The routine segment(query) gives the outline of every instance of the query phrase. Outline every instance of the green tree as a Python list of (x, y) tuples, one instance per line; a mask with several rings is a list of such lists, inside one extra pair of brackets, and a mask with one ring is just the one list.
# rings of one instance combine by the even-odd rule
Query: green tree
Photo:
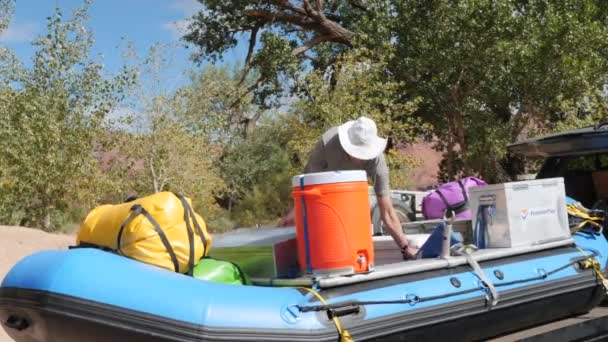
[(294, 174), (292, 170), (289, 152), (285, 149), (286, 132), (273, 121), (261, 125), (254, 136), (247, 140), (242, 141), (227, 148), (220, 165), (221, 174), (227, 185), (229, 190), (232, 217), (238, 226), (250, 226), (269, 223), (281, 216), (290, 201), (291, 178)]
[(6, 95), (0, 98), (0, 136), (9, 138), (0, 139), (0, 205), (2, 209), (0, 221), (50, 229), (58, 228), (53, 219), (57, 214), (71, 206), (88, 206), (96, 200), (96, 183), (99, 168), (93, 154), (94, 143), (106, 115), (115, 103), (120, 101), (123, 87), (129, 83), (129, 74), (121, 74), (112, 79), (104, 77), (101, 64), (88, 55), (93, 42), (92, 32), (86, 27), (88, 1), (83, 7), (76, 9), (70, 19), (64, 20), (60, 10), (56, 9), (54, 14), (48, 18), (47, 34), (33, 42), (37, 49), (32, 67), (24, 73), (24, 77), (16, 87), (3, 90)]
[[(324, 18), (349, 32), (347, 40), (324, 40), (313, 15), (317, 3), (302, 1), (227, 2), (201, 1), (207, 7), (194, 20), (186, 40), (199, 46), (197, 59), (215, 59), (236, 43), (240, 33), (249, 32), (254, 42), (259, 25), (277, 40), (290, 46), (296, 59), (284, 60), (286, 54), (268, 55), (256, 64), (248, 57), (246, 65), (258, 71), (266, 64), (297, 72), (281, 74), (292, 78), (283, 85), (300, 84), (294, 80), (311, 71), (321, 71), (331, 84), (336, 84), (341, 75), (336, 64), (345, 51), (351, 48), (373, 57), (382, 56), (387, 62), (381, 75), (384, 81), (397, 83), (401, 89), (393, 93), (395, 103), (418, 103), (414, 116), (426, 123), (418, 132), (436, 143), (437, 149), (443, 152), (442, 179), (447, 180), (466, 174), (480, 174), (490, 181), (507, 180), (514, 164), (504, 147), (507, 143), (525, 135), (554, 129), (570, 117), (574, 105), (584, 106), (588, 95), (601, 90), (606, 81), (607, 69), (606, 57), (608, 4), (604, 1), (546, 0), (524, 1), (458, 0), (454, 1), (390, 0), (368, 2), (338, 1), (321, 2)], [(251, 49), (253, 55), (264, 53), (265, 47), (263, 41), (257, 50)], [(397, 127), (401, 118), (391, 118)], [(254, 83), (253, 89), (261, 89), (262, 84)], [(301, 39), (302, 32), (312, 39)]]
[[(123, 198), (129, 195), (143, 196), (163, 191), (170, 191), (182, 193), (191, 198), (196, 209), (208, 219), (218, 215), (218, 210), (214, 196), (223, 191), (224, 186), (217, 167), (221, 149), (210, 137), (214, 134), (213, 120), (190, 121), (192, 108), (187, 105), (191, 99), (190, 86), (175, 90), (166, 88), (165, 84), (169, 83), (163, 73), (171, 59), (171, 47), (157, 44), (152, 46), (147, 54), (142, 59), (131, 50), (126, 52), (137, 61), (131, 68), (139, 75), (136, 83), (130, 90), (129, 114), (105, 135), (103, 150), (113, 156), (107, 172), (112, 180), (110, 184), (121, 184), (113, 190)], [(211, 99), (203, 98), (195, 104), (200, 105), (208, 103)], [(209, 229), (218, 230), (210, 223)]]
[(0, 32), (2, 32), (7, 29), (12, 18), (13, 12), (14, 14), (14, 9), (15, 1), (13, 0), (0, 0)]
[(423, 99), (415, 114), (433, 126), (432, 135), (445, 155), (443, 167), (444, 179), (450, 179), (462, 174), (480, 173), (491, 181), (508, 180), (503, 168), (508, 162), (505, 145), (526, 133), (551, 129), (566, 118), (563, 114), (567, 104), (581, 103), (586, 94), (601, 89), (606, 80), (608, 68), (606, 58), (608, 31), (606, 24), (607, 6), (603, 1), (492, 1), (462, 0), (458, 1), (394, 1), (395, 15), (391, 23), (392, 28), (386, 38), (396, 42), (393, 60), (389, 63), (392, 74), (405, 84), (404, 93)]
[(192, 73), (191, 78), (191, 84), (179, 90), (182, 101), (181, 118), (192, 133), (206, 135), (215, 143), (221, 145), (230, 145), (240, 139), (246, 139), (253, 131), (257, 122), (266, 111), (252, 104), (252, 95), (241, 96), (246, 90), (247, 85), (240, 82), (238, 72), (231, 72), (228, 68), (209, 66), (199, 73)]
[[(4, 88), (8, 87), (11, 82), (22, 79), (20, 77), (23, 70), (17, 58), (12, 50), (4, 46), (0, 45), (0, 87)], [(0, 34), (7, 29), (14, 13), (15, 0), (0, 0)]]
[(205, 8), (192, 18), (189, 30), (184, 39), (198, 48), (194, 56), (195, 61), (218, 60), (229, 49), (235, 47), (241, 37), (248, 37), (248, 51), (240, 79), (242, 84), (253, 70), (253, 79), (243, 94), (253, 93), (257, 104), (268, 107), (277, 105), (276, 99), (290, 90), (286, 79), (293, 79), (298, 72), (311, 68), (324, 69), (333, 64), (337, 56), (352, 47), (355, 36), (354, 29), (358, 18), (367, 12), (367, 8), (359, 1), (303, 1), (263, 0), (250, 1), (234, 0), (227, 1), (213, 0), (198, 0)]
[[(280, 173), (281, 166), (273, 164), (282, 159), (272, 154), (277, 150), (273, 148), (272, 141), (252, 133), (259, 119), (264, 119), (265, 110), (252, 104), (252, 95), (241, 96), (247, 85), (241, 84), (239, 72), (232, 72), (224, 67), (209, 67), (200, 72), (192, 75), (192, 83), (178, 91), (180, 108), (176, 114), (188, 133), (198, 137), (205, 137), (217, 157), (214, 164), (216, 173), (225, 187), (214, 186), (217, 191), (213, 194), (223, 208), (234, 214), (234, 209), (242, 199), (252, 193), (254, 183), (263, 179), (261, 175), (266, 171), (271, 179), (274, 173)], [(249, 225), (251, 220), (243, 219), (244, 215), (237, 214), (238, 225)], [(262, 218), (267, 217), (265, 210), (259, 209), (255, 214)], [(272, 143), (265, 147), (266, 142)]]

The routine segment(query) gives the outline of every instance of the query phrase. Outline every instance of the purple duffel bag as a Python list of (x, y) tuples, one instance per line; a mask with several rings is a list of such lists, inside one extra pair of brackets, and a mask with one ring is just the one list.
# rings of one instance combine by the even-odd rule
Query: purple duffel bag
[(467, 189), (471, 187), (487, 185), (483, 180), (473, 177), (466, 177), (454, 182), (446, 183), (441, 185), (434, 191), (425, 196), (422, 203), (422, 212), (425, 219), (440, 219), (449, 216), (448, 211), (453, 211), (457, 219), (471, 219), (471, 212), (468, 199)]

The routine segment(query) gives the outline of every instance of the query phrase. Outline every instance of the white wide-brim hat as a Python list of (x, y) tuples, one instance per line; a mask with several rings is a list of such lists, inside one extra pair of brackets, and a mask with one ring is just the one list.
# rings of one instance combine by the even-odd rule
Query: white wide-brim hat
[(359, 119), (347, 122), (338, 127), (338, 132), (340, 144), (347, 154), (355, 158), (363, 160), (369, 160), (378, 157), (384, 150), (386, 148), (387, 140), (379, 137), (377, 134), (377, 127), (373, 120), (365, 117), (360, 117)]

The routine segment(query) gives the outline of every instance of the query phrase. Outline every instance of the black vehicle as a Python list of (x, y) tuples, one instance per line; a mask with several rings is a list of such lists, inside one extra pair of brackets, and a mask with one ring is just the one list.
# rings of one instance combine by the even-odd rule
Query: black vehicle
[(544, 157), (543, 165), (535, 178), (539, 179), (557, 177), (564, 177), (566, 195), (580, 202), (585, 206), (589, 208), (605, 206), (605, 202), (608, 197), (608, 122), (604, 122), (597, 125), (550, 135), (538, 137), (521, 141), (507, 146), (511, 152), (528, 157)]

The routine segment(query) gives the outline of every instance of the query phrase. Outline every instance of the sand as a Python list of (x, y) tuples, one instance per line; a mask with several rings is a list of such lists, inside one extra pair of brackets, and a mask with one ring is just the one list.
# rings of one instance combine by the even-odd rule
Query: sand
[[(75, 236), (71, 235), (52, 234), (39, 230), (21, 227), (7, 226), (0, 226), (0, 279), (4, 279), (5, 276), (15, 263), (24, 257), (38, 251), (53, 249), (62, 249), (66, 248), (70, 245), (74, 244)], [(0, 329), (0, 342), (12, 342), (3, 329)]]

